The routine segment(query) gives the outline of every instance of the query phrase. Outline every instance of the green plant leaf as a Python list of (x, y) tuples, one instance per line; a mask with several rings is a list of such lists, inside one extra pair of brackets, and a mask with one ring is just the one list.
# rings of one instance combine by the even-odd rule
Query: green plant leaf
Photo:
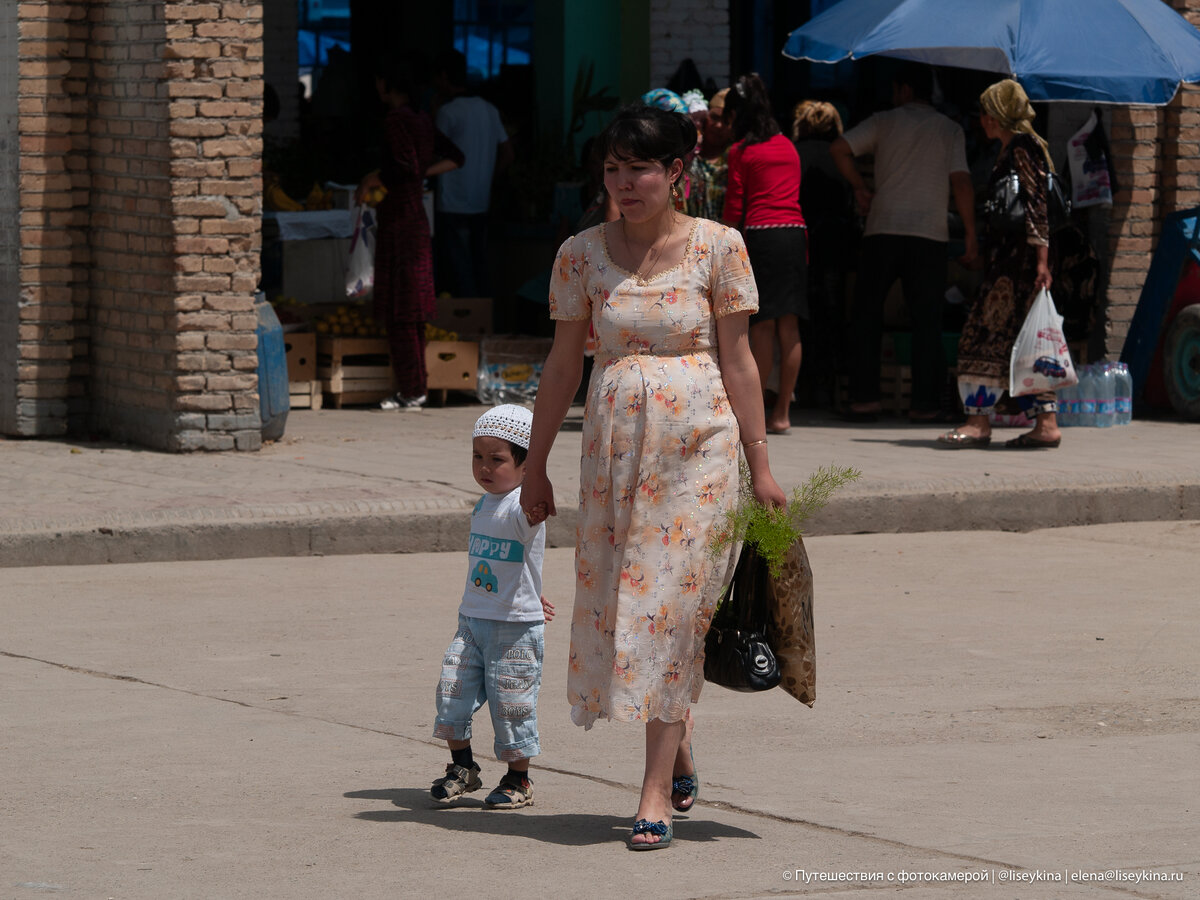
[(820, 468), (802, 485), (794, 489), (786, 506), (778, 508), (767, 507), (755, 499), (748, 467), (743, 460), (740, 466), (741, 479), (737, 506), (726, 513), (726, 520), (718, 529), (709, 547), (713, 559), (719, 557), (738, 542), (746, 542), (754, 546), (766, 561), (772, 577), (780, 575), (788, 549), (803, 535), (802, 524), (827, 504), (834, 491), (861, 476), (861, 471), (848, 467), (829, 466)]

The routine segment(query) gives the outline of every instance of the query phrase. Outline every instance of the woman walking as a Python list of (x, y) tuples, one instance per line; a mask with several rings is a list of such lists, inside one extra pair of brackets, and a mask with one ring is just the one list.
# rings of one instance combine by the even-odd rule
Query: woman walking
[[(1024, 91), (1017, 82), (1008, 78), (988, 87), (980, 97), (982, 127), (989, 138), (1000, 140), (1002, 147), (990, 177), (987, 194), (991, 197), (998, 182), (1016, 173), (1024, 214), (1022, 227), (1004, 230), (989, 223), (985, 277), (961, 334), (958, 351), (958, 387), (967, 417), (966, 424), (938, 437), (939, 442), (958, 448), (987, 447), (991, 440), (990, 414), (1008, 385), (1011, 351), (1037, 290), (1051, 287), (1047, 194), (1047, 173), (1053, 169), (1046, 144), (1033, 129), (1034, 112)], [(1005, 443), (1011, 449), (1058, 448), (1061, 439), (1053, 390), (1015, 398), (1022, 410), (1037, 417), (1033, 430)]]
[(729, 575), (729, 560), (710, 557), (711, 537), (737, 499), (739, 447), (749, 466), (757, 498), (781, 506), (786, 500), (770, 473), (759, 379), (748, 341), (748, 318), (757, 306), (757, 293), (744, 245), (736, 230), (678, 213), (673, 202), (686, 158), (696, 142), (696, 128), (688, 116), (644, 106), (623, 109), (599, 138), (606, 189), (617, 201), (622, 217), (567, 239), (558, 252), (549, 299), (556, 332), (537, 398), (521, 503), (535, 520), (556, 513), (545, 461), (579, 384), (588, 326), (593, 324), (598, 345), (585, 408), (576, 555), (577, 589), (572, 625), (568, 693), (574, 723), (590, 728), (597, 718), (645, 724), (646, 755), (641, 795), (630, 840), (631, 850), (664, 849), (672, 840), (672, 809), (689, 809), (699, 791), (691, 751), (691, 708), (703, 686), (704, 641), (717, 598)]

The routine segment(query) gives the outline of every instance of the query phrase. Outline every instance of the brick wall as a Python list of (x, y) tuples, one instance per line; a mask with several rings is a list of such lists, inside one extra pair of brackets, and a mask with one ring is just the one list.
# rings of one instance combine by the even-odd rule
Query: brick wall
[(696, 64), (703, 78), (712, 78), (721, 85), (731, 82), (730, 63), (730, 24), (728, 0), (650, 0), (650, 87), (664, 87), (684, 59), (691, 58)]
[(35, 435), (85, 430), (162, 449), (255, 449), (261, 445), (253, 294), (258, 280), (261, 202), (262, 6), (233, 2), (125, 0), (24, 0), (18, 6), (20, 235), (20, 296), (13, 421), (3, 420), (5, 432)]

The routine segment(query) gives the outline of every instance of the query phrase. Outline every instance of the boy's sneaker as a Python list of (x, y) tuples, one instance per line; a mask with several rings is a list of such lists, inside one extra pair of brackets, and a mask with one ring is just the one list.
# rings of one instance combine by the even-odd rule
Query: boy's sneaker
[(480, 777), (480, 768), (477, 764), (473, 764), (468, 768), (451, 763), (446, 766), (446, 775), (434, 781), (430, 791), (431, 798), (437, 802), (446, 803), (451, 802), (461, 795), (478, 790), (483, 786)]
[(485, 802), (490, 809), (516, 809), (533, 804), (532, 782), (527, 778), (521, 778), (510, 773), (506, 773), (502, 778), (497, 788), (486, 797)]
[(392, 397), (384, 399), (380, 404), (380, 409), (385, 410), (416, 411), (422, 409), (427, 399), (427, 395), (422, 395), (414, 397), (406, 397), (400, 394), (397, 394)]

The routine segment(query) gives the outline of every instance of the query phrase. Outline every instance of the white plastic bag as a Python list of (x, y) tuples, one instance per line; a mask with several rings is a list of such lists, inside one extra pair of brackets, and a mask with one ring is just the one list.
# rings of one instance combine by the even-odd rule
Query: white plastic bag
[(375, 215), (372, 209), (364, 205), (357, 205), (355, 211), (355, 227), (349, 252), (346, 277), (346, 293), (349, 298), (360, 299), (370, 293), (374, 282), (375, 230)]
[(1083, 127), (1069, 139), (1067, 152), (1072, 188), (1072, 208), (1079, 209), (1099, 205), (1111, 206), (1113, 201), (1108, 159), (1103, 150), (1103, 142), (1096, 147), (1092, 140), (1093, 132), (1102, 127), (1094, 111)]
[(1014, 343), (1010, 361), (1009, 394), (1014, 397), (1067, 387), (1079, 383), (1062, 329), (1063, 318), (1058, 314), (1048, 290), (1041, 288)]

